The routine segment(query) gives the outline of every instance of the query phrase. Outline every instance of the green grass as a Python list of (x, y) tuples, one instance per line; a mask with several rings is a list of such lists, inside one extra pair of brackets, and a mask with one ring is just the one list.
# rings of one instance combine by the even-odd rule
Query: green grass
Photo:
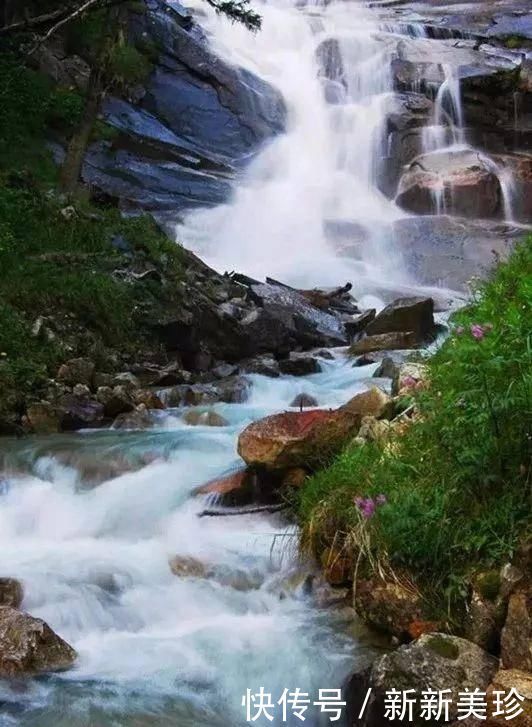
[[(179, 247), (165, 237), (149, 216), (123, 218), (117, 208), (95, 207), (84, 193), (72, 200), (66, 200), (57, 189), (57, 170), (46, 144), (49, 139), (60, 139), (64, 144), (80, 119), (84, 102), (77, 92), (54, 87), (40, 74), (19, 64), (14, 56), (4, 53), (0, 58), (0, 400), (7, 389), (29, 391), (55, 372), (58, 363), (66, 358), (106, 349), (133, 351), (142, 345), (149, 333), (145, 325), (146, 314), (163, 311), (166, 305), (177, 302), (179, 281), (182, 274), (182, 254)], [(127, 281), (113, 274), (114, 270), (131, 266), (140, 271), (154, 265), (165, 278), (165, 283)], [(38, 316), (48, 317), (58, 333), (55, 337), (34, 336), (32, 329)], [(120, 234), (129, 247), (125, 255), (111, 244)], [(65, 216), (62, 212), (68, 206), (74, 206), (74, 214)]]
[[(532, 281), (532, 237), (516, 250), (509, 261), (499, 265), (493, 277), (477, 291), (471, 304), (454, 316), (453, 331), (438, 353), (429, 361), (430, 387), (416, 395), (420, 416), (392, 445), (370, 443), (347, 449), (329, 467), (313, 476), (300, 494), (298, 505), (304, 547), (318, 554), (332, 543), (350, 550), (356, 559), (358, 543), (366, 543), (362, 568), (380, 562), (415, 579), (434, 595), (435, 603), (442, 605), (444, 593), (448, 603), (456, 603), (465, 595), (467, 583), (473, 572), (502, 564), (511, 556), (519, 539), (530, 525), (531, 501), (532, 365), (531, 321)], [(356, 496), (373, 496), (383, 493), (389, 500), (370, 521), (363, 521), (352, 499)], [(476, 324), (492, 326), (479, 341), (472, 336), (469, 326)]]

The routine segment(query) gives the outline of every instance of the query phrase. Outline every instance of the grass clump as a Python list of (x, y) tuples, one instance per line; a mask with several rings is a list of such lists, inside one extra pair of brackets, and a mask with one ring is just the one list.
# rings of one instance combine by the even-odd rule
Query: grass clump
[[(360, 552), (359, 544), (364, 544), (363, 560), (366, 567), (385, 564), (408, 575), (433, 595), (435, 604), (457, 605), (467, 593), (467, 584), (474, 571), (485, 570), (504, 563), (512, 554), (519, 539), (530, 525), (531, 501), (532, 348), (531, 336), (532, 264), (532, 238), (528, 238), (475, 293), (470, 305), (454, 316), (451, 335), (428, 363), (430, 386), (415, 393), (419, 416), (392, 445), (373, 442), (348, 448), (326, 469), (316, 474), (301, 491), (298, 504), (304, 547), (317, 554), (332, 544), (348, 549), (356, 560)], [(377, 508), (369, 519), (364, 518), (354, 498), (385, 496), (387, 505)]]

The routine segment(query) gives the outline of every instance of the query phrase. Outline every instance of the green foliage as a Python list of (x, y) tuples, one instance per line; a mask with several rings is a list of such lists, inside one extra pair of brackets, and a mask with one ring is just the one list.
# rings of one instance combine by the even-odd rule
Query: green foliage
[(123, 43), (119, 43), (112, 48), (110, 52), (107, 64), (107, 72), (114, 84), (121, 85), (133, 85), (143, 83), (149, 75), (152, 69), (152, 65), (146, 56), (138, 50), (134, 46)]
[(416, 394), (420, 415), (404, 433), (391, 443), (351, 447), (336, 459), (331, 467), (316, 474), (302, 490), (298, 505), (305, 543), (316, 553), (334, 541), (346, 544), (357, 542), (352, 533), (360, 526), (360, 515), (352, 499), (356, 496), (374, 496), (383, 492), (389, 500), (365, 526), (369, 529), (374, 558), (425, 583), (437, 594), (440, 603), (444, 592), (449, 602), (462, 598), (472, 570), (500, 565), (511, 555), (520, 536), (530, 524), (531, 500), (532, 350), (531, 336), (532, 266), (532, 237), (518, 248), (507, 263), (500, 264), (492, 278), (478, 289), (470, 306), (455, 315), (452, 332), (437, 354), (429, 361), (430, 387)]

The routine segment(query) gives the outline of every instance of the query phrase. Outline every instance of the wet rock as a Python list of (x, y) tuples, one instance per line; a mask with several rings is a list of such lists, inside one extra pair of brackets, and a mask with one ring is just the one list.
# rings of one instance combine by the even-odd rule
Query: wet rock
[(74, 386), (79, 383), (84, 384), (90, 387), (92, 385), (95, 368), (95, 364), (90, 359), (84, 358), (76, 358), (68, 361), (61, 365), (57, 374), (57, 379), (61, 382), (69, 386)]
[(113, 388), (109, 387), (99, 387), (95, 398), (104, 406), (104, 413), (106, 417), (113, 418), (123, 413), (135, 410), (135, 404), (128, 390), (125, 386), (121, 385)]
[(174, 387), (166, 394), (168, 406), (174, 407), (183, 406), (198, 406), (220, 402), (231, 403), (241, 403), (248, 398), (251, 384), (245, 377), (237, 376), (222, 381), (205, 384), (182, 385)]
[(375, 371), (373, 375), (374, 378), (389, 378), (394, 379), (397, 373), (398, 368), (393, 359), (389, 357), (384, 357), (381, 362)]
[(350, 341), (357, 335), (363, 332), (368, 325), (373, 321), (376, 315), (376, 309), (369, 309), (358, 315), (353, 316), (351, 319), (345, 322), (345, 328)]
[(343, 552), (338, 551), (333, 548), (328, 548), (323, 551), (321, 558), (321, 564), (324, 578), (330, 586), (341, 586), (351, 584), (353, 577), (354, 563), (350, 557)]
[(498, 178), (494, 170), (494, 166), (486, 156), (468, 151), (451, 151), (453, 152), (426, 154), (418, 157), (401, 177), (395, 202), (408, 211), (423, 215), (438, 214), (444, 211), (449, 214), (476, 219), (481, 218), (493, 218), (501, 215), (501, 191)]
[(185, 556), (175, 556), (169, 562), (170, 568), (173, 574), (182, 578), (198, 578), (212, 580), (223, 586), (233, 588), (239, 591), (246, 591), (258, 589), (263, 583), (263, 575), (258, 571), (235, 569), (219, 564), (206, 564), (193, 557)]
[(139, 405), (134, 411), (129, 412), (118, 415), (114, 421), (112, 427), (113, 429), (134, 430), (143, 430), (152, 427), (156, 421), (153, 416), (143, 405)]
[(0, 578), (0, 606), (8, 606), (15, 609), (18, 609), (22, 603), (24, 594), (21, 582), (13, 578), (4, 578)]
[(267, 417), (251, 424), (241, 433), (238, 442), (238, 452), (247, 464), (273, 470), (297, 467), (313, 468), (338, 451), (356, 434), (360, 425), (360, 417), (345, 410), (332, 411), (310, 410), (303, 412), (288, 412)]
[(220, 427), (227, 426), (228, 424), (227, 420), (222, 416), (216, 412), (211, 410), (207, 411), (201, 411), (194, 410), (187, 412), (183, 415), (183, 419), (188, 425), (195, 426), (201, 425), (213, 427)]
[(496, 259), (494, 252), (504, 259), (522, 235), (522, 231), (512, 225), (487, 221), (480, 222), (441, 215), (441, 216), (407, 217), (394, 223), (394, 243), (401, 252), (408, 272), (423, 284), (443, 286), (457, 290), (467, 290), (469, 281), (475, 276), (484, 276), (493, 268)]
[(65, 670), (72, 666), (77, 656), (75, 650), (56, 634), (52, 630), (45, 622), (8, 606), (1, 606), (0, 611), (0, 676), (5, 678)]
[(396, 332), (367, 336), (360, 339), (351, 345), (348, 352), (352, 355), (364, 354), (382, 350), (385, 351), (403, 349), (411, 349), (415, 348), (420, 344), (416, 335), (412, 330), (405, 332)]
[[(357, 712), (353, 724), (366, 727), (379, 727), (386, 722), (384, 718), (384, 700), (386, 691), (393, 689), (401, 691), (413, 689), (417, 695), (428, 688), (438, 691), (449, 689), (451, 702), (449, 712), (451, 719), (457, 719), (457, 709), (458, 695), (466, 689), (485, 691), (497, 670), (497, 660), (469, 641), (442, 633), (423, 634), (417, 641), (413, 642), (379, 658), (365, 677), (366, 684), (373, 689), (363, 717), (360, 721)], [(420, 716), (419, 698), (413, 708), (413, 719), (410, 724), (419, 725), (427, 724), (426, 720)], [(351, 699), (360, 698), (360, 690), (353, 690), (354, 683), (360, 685), (361, 675), (355, 675), (348, 690)], [(435, 719), (430, 723), (436, 725), (444, 722)]]
[(149, 381), (150, 385), (158, 387), (164, 387), (190, 383), (191, 379), (191, 373), (183, 369), (179, 362), (172, 362), (154, 374)]
[(50, 434), (60, 431), (60, 420), (57, 411), (51, 403), (43, 401), (32, 404), (28, 407), (26, 415), (30, 426), (33, 432), (37, 434)]
[(279, 368), (281, 373), (285, 375), (298, 376), (306, 376), (312, 374), (318, 373), (322, 370), (316, 358), (308, 357), (302, 357), (298, 356), (285, 359), (279, 361)]
[(366, 328), (366, 336), (371, 336), (399, 332), (413, 332), (417, 342), (431, 341), (435, 334), (434, 311), (434, 302), (432, 298), (412, 297), (410, 298), (400, 298), (387, 305)]
[(141, 389), (132, 391), (132, 396), (135, 406), (144, 405), (147, 409), (162, 410), (166, 408), (163, 402), (156, 392), (148, 389)]
[(264, 375), (272, 378), (276, 378), (280, 376), (279, 364), (273, 356), (268, 354), (264, 354), (251, 359), (241, 362), (241, 370), (246, 373)]
[(356, 359), (353, 364), (353, 367), (359, 367), (371, 365), (377, 362), (377, 359), (370, 355), (364, 354)]
[(306, 408), (312, 408), (317, 406), (318, 404), (317, 400), (312, 396), (305, 393), (301, 393), (296, 396), (292, 401), (290, 405), (292, 407), (296, 407), (301, 409)]
[(207, 569), (206, 565), (196, 558), (181, 556), (174, 556), (169, 562), (170, 569), (174, 575), (187, 578), (205, 578), (207, 574)]
[(509, 599), (506, 620), (501, 635), (501, 663), (504, 669), (515, 669), (532, 672), (532, 588), (512, 594)]
[(346, 411), (356, 416), (361, 420), (363, 417), (370, 416), (377, 418), (390, 418), (393, 414), (393, 403), (390, 397), (380, 389), (373, 386), (370, 390), (360, 393), (351, 398), (346, 404), (341, 407), (341, 411)]
[(384, 581), (378, 578), (366, 580), (358, 580), (354, 589), (354, 600), (353, 604), (358, 615), (367, 624), (383, 632), (394, 636), (402, 641), (409, 640), (409, 631), (412, 623), (425, 619), (423, 602), (419, 592), (394, 581)]
[(138, 389), (141, 385), (139, 379), (135, 375), (128, 371), (117, 374), (113, 377), (113, 386), (122, 386), (128, 389)]
[(350, 588), (344, 587), (332, 586), (325, 578), (323, 574), (312, 577), (311, 586), (311, 592), (314, 603), (318, 608), (336, 608), (349, 606), (350, 602)]
[(234, 375), (238, 374), (238, 366), (231, 364), (225, 363), (221, 363), (214, 367), (211, 372), (214, 377), (218, 379), (225, 379)]

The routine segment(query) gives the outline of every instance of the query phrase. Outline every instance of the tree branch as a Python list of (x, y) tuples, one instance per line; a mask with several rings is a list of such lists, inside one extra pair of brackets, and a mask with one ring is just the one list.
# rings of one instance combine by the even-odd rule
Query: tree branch
[(108, 4), (103, 0), (87, 0), (82, 5), (62, 19), (50, 28), (45, 35), (40, 38), (33, 48), (29, 51), (28, 56), (31, 55), (56, 32), (65, 25), (73, 21), (84, 13), (98, 6), (103, 6)]

